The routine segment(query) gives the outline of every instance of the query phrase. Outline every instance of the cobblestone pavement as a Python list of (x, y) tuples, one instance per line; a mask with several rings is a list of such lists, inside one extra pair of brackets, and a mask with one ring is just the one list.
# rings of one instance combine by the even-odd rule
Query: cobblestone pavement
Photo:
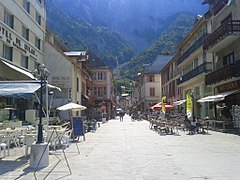
[[(128, 116), (124, 116), (124, 122), (120, 122), (118, 118), (101, 125), (96, 132), (91, 132), (86, 134), (86, 141), (81, 141), (77, 144), (73, 143), (70, 147), (66, 149), (66, 155), (69, 162), (72, 174), (70, 173), (62, 151), (52, 152), (50, 156), (50, 166), (39, 171), (36, 174), (37, 179), (47, 179), (102, 180), (200, 180), (204, 179), (217, 180), (236, 180), (240, 179), (240, 136), (210, 131), (206, 134), (187, 135), (181, 131), (179, 136), (175, 135), (160, 135), (154, 131), (149, 129), (149, 123), (146, 121), (138, 121), (132, 122)], [(33, 169), (29, 169), (29, 160), (24, 157), (24, 148), (15, 148), (10, 150), (10, 157), (0, 159), (0, 179), (34, 179)], [(80, 150), (80, 154), (78, 154), (78, 146)]]

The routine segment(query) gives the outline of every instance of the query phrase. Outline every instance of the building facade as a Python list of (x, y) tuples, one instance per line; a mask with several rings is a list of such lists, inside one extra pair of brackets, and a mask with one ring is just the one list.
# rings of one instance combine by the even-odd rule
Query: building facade
[(113, 76), (113, 72), (111, 68), (101, 61), (96, 55), (89, 51), (87, 53), (89, 57), (89, 60), (88, 67), (93, 77), (92, 79), (93, 81), (93, 94), (92, 94), (95, 100), (95, 111), (93, 112), (93, 116), (97, 116), (97, 118), (102, 117), (109, 119), (111, 119), (114, 115), (114, 109), (116, 100), (115, 99)]
[(180, 95), (181, 99), (186, 99), (186, 94), (189, 90), (193, 92), (194, 98), (193, 96), (194, 102), (193, 100), (194, 111), (195, 117), (202, 117), (206, 116), (209, 110), (207, 108), (205, 103), (197, 103), (197, 100), (207, 95), (212, 94), (212, 89), (205, 86), (205, 75), (212, 70), (212, 58), (211, 54), (204, 51), (203, 47), (203, 43), (207, 36), (209, 30), (208, 27), (208, 19), (204, 16), (197, 20), (193, 28), (189, 34), (188, 34), (180, 45), (178, 49), (177, 67), (179, 71), (179, 77), (177, 81), (177, 85), (180, 90)]
[(206, 75), (205, 85), (214, 89), (215, 98), (220, 95), (224, 98), (218, 102), (216, 98), (215, 106), (217, 119), (226, 120), (231, 121), (233, 116), (233, 108), (232, 110), (233, 105), (239, 105), (240, 100), (240, 96), (239, 92), (240, 88), (240, 27), (240, 0), (221, 0), (217, 1), (209, 0), (204, 0), (202, 4), (209, 4), (209, 8), (210, 16), (209, 22), (211, 25), (211, 33), (204, 41), (203, 46), (204, 50), (213, 54), (213, 71)]
[(42, 64), (44, 60), (44, 45), (45, 35), (46, 17), (45, 0), (34, 0), (30, 1), (22, 0), (16, 1), (14, 0), (0, 1), (0, 55), (1, 59), (0, 66), (0, 75), (1, 79), (6, 80), (23, 80), (32, 79), (30, 72), (37, 68), (39, 64)]
[[(33, 0), (29, 1), (25, 0), (2, 0), (0, 3), (0, 81), (7, 81), (32, 80), (36, 79), (31, 72), (44, 62), (44, 43), (45, 37), (46, 15), (45, 0)], [(25, 120), (25, 109), (34, 109), (35, 107), (33, 101), (28, 101), (22, 98), (0, 97), (0, 103), (3, 103), (10, 107), (17, 109), (17, 118), (21, 120)]]

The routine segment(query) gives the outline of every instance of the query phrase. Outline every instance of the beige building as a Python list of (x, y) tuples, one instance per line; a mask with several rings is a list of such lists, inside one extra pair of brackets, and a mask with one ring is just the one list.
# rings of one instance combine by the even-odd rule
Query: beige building
[(211, 88), (205, 87), (205, 74), (212, 70), (212, 58), (211, 53), (206, 53), (202, 47), (204, 39), (206, 39), (208, 31), (208, 21), (204, 16), (196, 21), (196, 23), (191, 31), (185, 38), (178, 48), (178, 55), (177, 66), (180, 75), (178, 80), (177, 85), (180, 90), (180, 95), (181, 99), (185, 99), (186, 95), (186, 92), (190, 90), (193, 91), (194, 99), (194, 113), (195, 117), (199, 116), (203, 118), (203, 117), (207, 115), (208, 110), (205, 103), (201, 104), (196, 101), (202, 97), (203, 97), (212, 93)]
[(1, 0), (0, 3), (0, 59), (1, 57), (0, 66), (0, 76), (2, 80), (17, 80), (34, 79), (30, 72), (35, 69), (38, 65), (43, 63), (44, 49), (45, 29), (46, 19), (45, 0), (33, 0), (29, 1), (25, 0)]
[(177, 67), (177, 56), (174, 56), (169, 63), (167, 63), (165, 67), (161, 70), (162, 86), (162, 92), (167, 98), (167, 102), (172, 105), (175, 102), (181, 100), (181, 93), (180, 88), (177, 87), (177, 80), (179, 77), (179, 75)]
[(158, 55), (153, 63), (148, 67), (147, 67), (143, 73), (143, 77), (141, 89), (141, 98), (140, 103), (142, 113), (143, 112), (148, 111), (150, 107), (157, 103), (161, 102), (161, 99), (164, 94), (162, 92), (162, 82), (161, 73), (160, 73), (163, 67), (171, 60), (172, 56), (162, 55)]
[[(25, 0), (1, 0), (0, 3), (0, 80), (3, 81), (26, 80), (30, 80), (35, 79), (31, 72), (44, 62), (44, 45), (45, 35), (46, 17), (45, 0), (33, 0), (29, 1)], [(7, 107), (11, 107), (17, 110), (17, 118), (21, 120), (26, 120), (25, 111), (27, 109), (32, 109), (36, 108), (34, 100), (29, 101), (21, 98), (15, 98), (1, 97), (0, 95), (0, 104), (6, 104)]]
[[(45, 64), (50, 72), (50, 74), (47, 81), (51, 84), (61, 88), (61, 91), (54, 91), (53, 98), (52, 111), (58, 107), (68, 103), (72, 102), (86, 106), (89, 104), (83, 102), (85, 98), (89, 99), (87, 92), (88, 92), (87, 84), (88, 84), (87, 80), (91, 80), (91, 76), (86, 67), (87, 57), (86, 51), (74, 51), (68, 52), (67, 48), (62, 44), (55, 35), (48, 30), (45, 46)], [(69, 119), (69, 114), (61, 111), (60, 115), (62, 119)], [(85, 112), (75, 111), (74, 110), (73, 115), (76, 116), (85, 115)]]
[(105, 118), (110, 119), (112, 118), (116, 100), (115, 99), (114, 87), (113, 78), (113, 73), (112, 68), (111, 68), (104, 63), (95, 55), (92, 52), (88, 51), (89, 59), (88, 67), (91, 72), (93, 76), (93, 96), (95, 100), (95, 111), (92, 116), (102, 116)]
[[(226, 120), (230, 120), (231, 118), (232, 105), (240, 105), (240, 96), (239, 92), (240, 88), (240, 26), (240, 0), (221, 0), (217, 1), (211, 0), (204, 0), (202, 4), (209, 4), (210, 20), (209, 18), (210, 30), (210, 35), (204, 40), (203, 47), (206, 51), (213, 54), (213, 71), (206, 75), (205, 82), (206, 86), (214, 88), (214, 93), (216, 96), (212, 99), (215, 103), (217, 112), (216, 113), (217, 119)], [(216, 99), (219, 95), (223, 99)], [(209, 97), (206, 98), (202, 100), (209, 100)], [(234, 123), (235, 127), (237, 127), (235, 121)], [(240, 124), (237, 126), (240, 127)]]

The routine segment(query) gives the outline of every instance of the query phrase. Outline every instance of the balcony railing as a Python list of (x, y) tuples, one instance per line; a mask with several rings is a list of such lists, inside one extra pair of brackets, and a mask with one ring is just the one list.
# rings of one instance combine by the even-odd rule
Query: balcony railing
[(210, 73), (206, 75), (205, 80), (205, 85), (210, 85), (221, 82), (222, 81), (233, 78), (234, 77), (239, 77), (240, 75), (239, 69), (240, 67), (240, 63), (239, 63), (240, 61), (239, 60), (237, 64), (233, 64), (225, 66)]
[(230, 20), (225, 22), (220, 26), (220, 27), (205, 39), (203, 43), (203, 49), (207, 50), (214, 46), (216, 44), (220, 41), (225, 37), (232, 34), (236, 33), (240, 33), (240, 20)]
[(212, 67), (211, 68), (211, 63), (209, 62), (205, 62), (207, 63), (204, 63), (194, 69), (186, 74), (179, 78), (177, 82), (178, 85), (187, 81), (203, 73), (206, 73), (211, 71)]
[(214, 16), (227, 4), (229, 0), (219, 0), (215, 6), (213, 8), (213, 12)]
[(182, 63), (187, 57), (188, 57), (196, 50), (200, 47), (201, 47), (201, 46), (206, 38), (207, 38), (207, 34), (205, 34), (201, 36), (195, 43), (180, 56), (178, 60), (178, 64)]

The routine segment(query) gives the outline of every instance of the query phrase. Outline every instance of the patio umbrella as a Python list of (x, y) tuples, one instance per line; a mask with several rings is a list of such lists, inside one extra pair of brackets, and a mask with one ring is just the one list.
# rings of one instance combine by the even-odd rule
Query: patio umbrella
[[(162, 107), (161, 103), (162, 102), (158, 103), (152, 106), (151, 109), (160, 109)], [(175, 108), (174, 107), (174, 106), (167, 104), (165, 104), (165, 108), (168, 110)]]
[(67, 104), (66, 104), (57, 108), (57, 110), (63, 111), (68, 110), (85, 110), (86, 108), (86, 107), (79, 104), (73, 103), (72, 102)]

